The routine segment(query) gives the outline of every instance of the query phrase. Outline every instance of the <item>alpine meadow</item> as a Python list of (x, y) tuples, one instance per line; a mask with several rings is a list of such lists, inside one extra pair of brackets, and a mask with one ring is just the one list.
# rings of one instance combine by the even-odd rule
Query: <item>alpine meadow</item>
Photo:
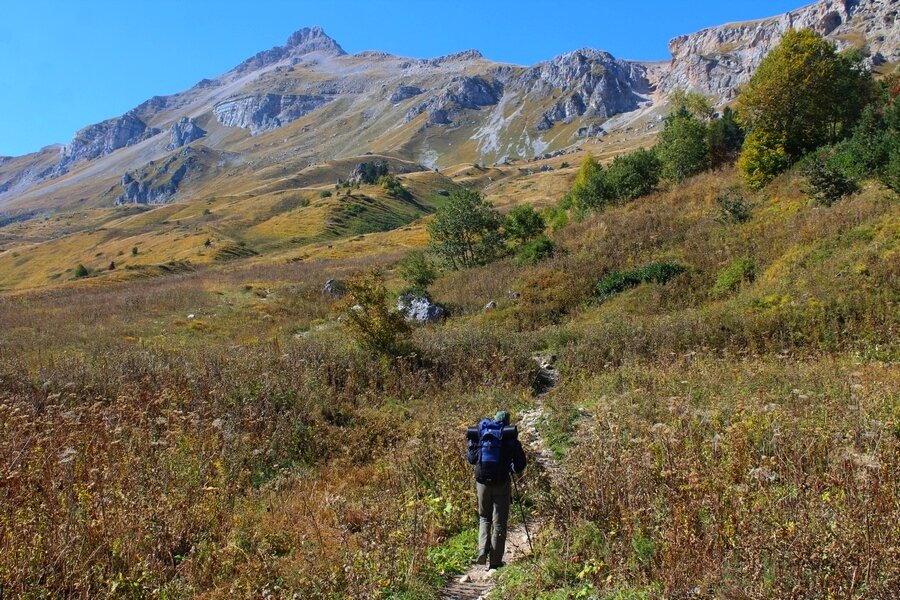
[[(307, 27), (224, 73), (176, 94), (153, 97), (120, 116), (84, 127), (67, 143), (0, 160), (0, 598), (489, 600), (892, 599), (900, 592), (900, 0), (821, 0), (781, 15), (713, 27), (671, 39), (666, 61), (632, 61), (586, 47), (528, 67), (496, 62), (471, 49), (435, 58), (410, 58), (374, 51), (348, 53), (319, 27)], [(506, 496), (485, 516), (485, 489), (503, 484)], [(507, 462), (489, 478), (487, 449)], [(507, 456), (488, 437), (513, 441)]]

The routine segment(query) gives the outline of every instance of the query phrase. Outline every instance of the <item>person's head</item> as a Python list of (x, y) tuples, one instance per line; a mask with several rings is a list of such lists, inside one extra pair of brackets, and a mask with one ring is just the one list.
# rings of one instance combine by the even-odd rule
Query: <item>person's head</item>
[(501, 410), (496, 413), (494, 421), (504, 424), (502, 425), (509, 425), (510, 420), (510, 416), (508, 412)]

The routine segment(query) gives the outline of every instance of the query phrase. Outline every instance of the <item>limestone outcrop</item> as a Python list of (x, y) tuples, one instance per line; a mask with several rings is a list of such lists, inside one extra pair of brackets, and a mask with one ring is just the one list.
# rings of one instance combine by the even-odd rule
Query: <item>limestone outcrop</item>
[(652, 86), (649, 81), (644, 67), (636, 63), (617, 59), (609, 53), (592, 49), (583, 49), (559, 56), (529, 69), (509, 86), (514, 91), (521, 91), (536, 99), (558, 97), (552, 108), (544, 112), (537, 126), (538, 131), (548, 129), (558, 122), (570, 122), (578, 117), (605, 119), (619, 113), (636, 110), (642, 102), (648, 101), (646, 95), (652, 92)]
[(205, 136), (207, 132), (200, 127), (192, 118), (186, 117), (182, 117), (170, 128), (170, 143), (166, 146), (167, 150), (175, 150)]
[(320, 95), (296, 95), (258, 94), (226, 100), (216, 105), (213, 109), (214, 116), (222, 125), (249, 129), (253, 135), (279, 127), (301, 117), (331, 101), (331, 97)]
[(832, 40), (841, 48), (849, 46), (852, 39), (865, 39), (870, 62), (900, 61), (900, 25), (897, 21), (900, 4), (895, 0), (821, 0), (813, 4), (767, 19), (722, 25), (672, 39), (669, 44), (672, 62), (660, 83), (660, 88), (667, 93), (677, 88), (696, 90), (714, 98), (719, 105), (735, 98), (741, 85), (747, 82), (768, 52), (778, 44), (786, 32), (792, 29), (811, 29)]
[(428, 114), (428, 123), (435, 125), (450, 125), (464, 109), (476, 109), (497, 104), (503, 94), (503, 84), (498, 80), (477, 75), (475, 76), (460, 76), (454, 77), (442, 92), (419, 105), (412, 108), (407, 112), (406, 121), (411, 120), (424, 112)]
[(60, 155), (60, 167), (64, 169), (67, 165), (83, 160), (88, 160), (107, 155), (114, 151), (140, 142), (160, 132), (157, 128), (148, 127), (142, 120), (127, 112), (125, 115), (88, 126), (77, 132), (73, 140), (62, 148)]

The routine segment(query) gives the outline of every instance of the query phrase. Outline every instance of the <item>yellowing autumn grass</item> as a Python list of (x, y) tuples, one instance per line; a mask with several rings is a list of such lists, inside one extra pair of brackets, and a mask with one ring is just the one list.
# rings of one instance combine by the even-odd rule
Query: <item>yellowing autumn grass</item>
[[(398, 204), (371, 185), (321, 198), (324, 187), (286, 187), (254, 195), (201, 199), (103, 221), (102, 230), (34, 243), (34, 264), (48, 271), (63, 257), (99, 265), (122, 250), (115, 272), (0, 293), (0, 579), (11, 596), (155, 596), (171, 598), (435, 598), (451, 551), (456, 556), (475, 523), (472, 475), (463, 458), (464, 426), (503, 407), (518, 415), (534, 405), (535, 353), (554, 356), (563, 379), (544, 400), (546, 415), (538, 424), (561, 464), (562, 485), (554, 486), (533, 464), (521, 484), (527, 508), (544, 519), (534, 555), (504, 569), (499, 597), (790, 597), (802, 589), (840, 596), (889, 597), (900, 587), (897, 557), (898, 423), (898, 202), (891, 192), (874, 185), (827, 208), (813, 206), (791, 172), (760, 193), (741, 192), (753, 209), (747, 224), (722, 223), (715, 198), (738, 184), (736, 172), (725, 168), (572, 223), (552, 234), (557, 252), (546, 261), (526, 267), (509, 258), (467, 271), (444, 272), (428, 291), (451, 313), (446, 322), (413, 328), (410, 355), (391, 360), (366, 354), (349, 338), (340, 318), (348, 303), (322, 294), (323, 283), (380, 268), (392, 295), (406, 287), (395, 266), (409, 249), (427, 245), (428, 210)], [(504, 206), (553, 196), (573, 169), (486, 182), (484, 190)], [(602, 277), (657, 261), (678, 262), (685, 270), (665, 284), (644, 283), (603, 300), (593, 290)], [(474, 170), (467, 164), (451, 172), (404, 174), (401, 179), (420, 201)], [(361, 214), (382, 218), (386, 206), (411, 219), (389, 231), (357, 233)], [(749, 259), (756, 276), (717, 290), (722, 271)], [(230, 261), (213, 260), (225, 248), (262, 252)], [(326, 225), (337, 209), (356, 206), (341, 222)], [(5, 285), (25, 285), (14, 268)], [(287, 235), (312, 237), (294, 244)]]

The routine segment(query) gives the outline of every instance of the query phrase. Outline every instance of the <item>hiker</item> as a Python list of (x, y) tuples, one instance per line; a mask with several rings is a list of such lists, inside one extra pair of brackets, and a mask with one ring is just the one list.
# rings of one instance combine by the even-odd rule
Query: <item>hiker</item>
[(475, 473), (479, 518), (478, 564), (488, 564), (489, 570), (498, 568), (503, 565), (502, 560), (504, 554), (508, 519), (511, 500), (511, 489), (510, 474), (522, 473), (528, 463), (515, 426), (509, 426), (509, 413), (499, 410), (494, 419), (483, 419), (477, 427), (468, 428), (467, 436), (468, 442), (467, 459), (470, 464), (475, 465)]

